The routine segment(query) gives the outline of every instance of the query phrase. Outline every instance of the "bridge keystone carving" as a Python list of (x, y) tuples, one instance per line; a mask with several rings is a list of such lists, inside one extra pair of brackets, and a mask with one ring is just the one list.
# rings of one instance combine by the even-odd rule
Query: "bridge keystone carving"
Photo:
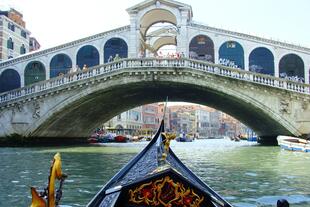
[(290, 114), (291, 112), (291, 105), (289, 100), (285, 99), (281, 98), (283, 99), (280, 99), (280, 112), (282, 112), (282, 114)]
[[(41, 114), (40, 109), (40, 102), (39, 100), (35, 100), (33, 103), (33, 112), (32, 117), (35, 119), (39, 119), (40, 117), (40, 112)], [(56, 94), (58, 92), (57, 90)]]

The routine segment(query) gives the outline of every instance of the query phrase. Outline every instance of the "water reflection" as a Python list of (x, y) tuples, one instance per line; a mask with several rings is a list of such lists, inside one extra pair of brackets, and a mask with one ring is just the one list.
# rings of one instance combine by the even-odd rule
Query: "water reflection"
[[(232, 142), (228, 140), (205, 140), (189, 143), (182, 143), (172, 142), (172, 148), (182, 161), (207, 183), (235, 206), (245, 207), (258, 206), (274, 206), (278, 198), (287, 198), (295, 206), (303, 207), (310, 205), (310, 188), (309, 184), (310, 176), (310, 153), (295, 153), (283, 151), (276, 147), (263, 147), (244, 142)], [(109, 147), (36, 148), (0, 148), (1, 157), (0, 170), (1, 183), (0, 188), (0, 206), (27, 206), (31, 201), (29, 186), (32, 185), (42, 187), (46, 186), (50, 162), (55, 152), (61, 152), (63, 161), (63, 171), (69, 175), (64, 186), (64, 197), (62, 202), (71, 206), (85, 206), (90, 200), (111, 177), (138, 152), (144, 147), (143, 143), (136, 146), (130, 145), (120, 148), (115, 146)]]

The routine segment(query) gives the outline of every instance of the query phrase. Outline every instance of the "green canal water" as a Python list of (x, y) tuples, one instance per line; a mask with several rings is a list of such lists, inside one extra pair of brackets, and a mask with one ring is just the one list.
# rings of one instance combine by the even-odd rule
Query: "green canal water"
[[(246, 142), (233, 142), (229, 140), (197, 140), (191, 143), (182, 143), (172, 142), (172, 148), (182, 161), (205, 182), (236, 207), (275, 206), (277, 199), (282, 198), (289, 200), (291, 206), (310, 207), (310, 153), (301, 153), (284, 151), (275, 146), (271, 147), (260, 146)], [(7, 206), (18, 207), (29, 206), (31, 200), (29, 186), (46, 187), (51, 158), (56, 152), (60, 152), (62, 156), (63, 171), (69, 176), (64, 185), (62, 204), (70, 206), (85, 206), (107, 181), (124, 165), (146, 145), (142, 143), (134, 144), (130, 143), (119, 146), (112, 145), (107, 147), (97, 146), (67, 147), (27, 148), (0, 148), (0, 206)]]

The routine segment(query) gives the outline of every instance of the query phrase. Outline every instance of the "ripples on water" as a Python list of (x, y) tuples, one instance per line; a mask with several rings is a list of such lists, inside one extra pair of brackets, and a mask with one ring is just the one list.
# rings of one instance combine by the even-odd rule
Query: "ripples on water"
[[(228, 140), (197, 140), (191, 143), (182, 143), (172, 142), (172, 148), (182, 161), (210, 186), (230, 202), (237, 207), (275, 206), (277, 199), (286, 198), (291, 204), (290, 206), (306, 207), (310, 206), (310, 153), (302, 153), (282, 151), (279, 147), (267, 147), (259, 146), (246, 142), (232, 142)], [(51, 159), (56, 152), (61, 152), (63, 163), (63, 171), (70, 176), (65, 182), (62, 203), (72, 206), (85, 206), (90, 200), (111, 177), (137, 153), (143, 148), (144, 144), (134, 145), (130, 143), (122, 147), (113, 146), (109, 147), (89, 147), (55, 148), (0, 148), (1, 161), (0, 166), (0, 206), (28, 206), (31, 201), (29, 186), (46, 187), (47, 179)]]

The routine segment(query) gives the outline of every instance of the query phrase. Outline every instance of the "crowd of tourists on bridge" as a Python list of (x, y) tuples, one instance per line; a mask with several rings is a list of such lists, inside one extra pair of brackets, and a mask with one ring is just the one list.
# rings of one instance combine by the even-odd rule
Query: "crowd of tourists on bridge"
[[(161, 59), (163, 58), (164, 60), (165, 58), (176, 59), (185, 58), (186, 57), (184, 52), (178, 53), (180, 52), (169, 52), (165, 54), (161, 51), (155, 53), (153, 54), (149, 54), (153, 56), (150, 57), (153, 57)], [(146, 56), (144, 52), (145, 51), (140, 51), (138, 55), (138, 58), (145, 58)]]
[(239, 68), (238, 65), (235, 64), (235, 62), (228, 59), (223, 58), (219, 58), (219, 64), (225, 66), (235, 68)]
[(284, 79), (297, 82), (304, 83), (305, 83), (305, 79), (303, 77), (293, 76), (289, 76), (285, 73), (280, 73), (279, 76), (280, 78), (284, 78)]
[(114, 58), (111, 54), (111, 56), (109, 56), (108, 61), (108, 63), (120, 60), (122, 58), (118, 55), (120, 54), (116, 54)]
[[(68, 72), (69, 74), (72, 73), (78, 72), (81, 71), (86, 71), (88, 68), (86, 64), (84, 64), (82, 69), (78, 66), (80, 65), (76, 65), (76, 66), (71, 68)], [(65, 75), (63, 72), (59, 72), (58, 75), (60, 77)]]
[[(176, 52), (169, 52), (165, 54), (160, 51), (157, 53), (155, 53), (153, 57), (161, 59), (169, 58), (173, 59), (177, 59), (184, 58), (186, 57), (183, 51), (182, 53)], [(287, 80), (292, 81), (303, 83), (306, 81), (303, 77), (293, 76), (288, 76), (285, 72), (279, 74), (279, 77)], [(236, 65), (234, 61), (227, 59), (223, 58), (219, 58), (219, 64), (225, 66), (238, 69), (241, 68), (237, 65)], [(77, 65), (69, 70), (68, 73), (73, 73), (82, 71), (86, 71), (88, 68), (86, 64), (84, 64), (82, 68), (82, 69)], [(122, 58), (119, 54), (115, 54), (114, 58), (111, 54), (109, 57), (107, 62), (109, 63), (121, 60)], [(252, 67), (257, 65), (253, 65), (251, 66), (250, 67), (251, 71), (260, 73), (260, 71), (258, 67)], [(145, 58), (146, 56), (143, 50), (138, 54), (138, 58)], [(57, 75), (59, 76), (63, 76), (64, 74), (65, 73), (61, 72)]]

